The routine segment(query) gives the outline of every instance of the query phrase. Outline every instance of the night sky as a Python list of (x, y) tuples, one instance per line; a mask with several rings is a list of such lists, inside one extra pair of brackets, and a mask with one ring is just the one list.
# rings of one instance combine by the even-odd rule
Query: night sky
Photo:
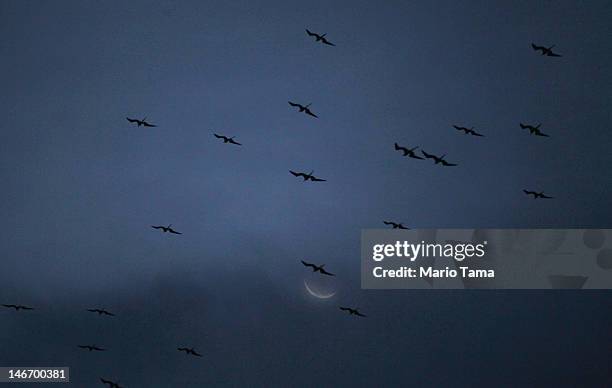
[[(608, 1), (435, 1), (195, 1), (125, 1), (0, 1), (0, 166), (2, 230), (0, 237), (0, 302), (32, 305), (35, 311), (0, 310), (0, 366), (70, 366), (73, 387), (101, 386), (101, 376), (131, 387), (282, 386), (601, 386), (610, 379), (612, 327), (609, 291), (377, 291), (360, 289), (360, 230), (384, 227), (382, 220), (397, 220), (412, 228), (611, 228), (612, 102), (612, 4)], [(304, 290), (303, 279), (316, 280), (299, 260), (321, 263), (338, 276), (328, 286), (337, 294), (328, 300), (315, 299)], [(441, 155), (460, 166), (445, 169), (430, 162), (406, 158), (392, 148), (394, 142)], [(289, 174), (288, 170), (314, 172), (328, 182), (303, 182)], [(543, 57), (531, 49), (531, 43), (554, 46), (561, 58)], [(530, 136), (518, 123), (539, 123), (550, 138)], [(368, 317), (362, 320), (340, 312), (338, 305), (358, 306)], [(310, 103), (318, 119), (299, 113), (286, 102)], [(326, 35), (337, 47), (322, 45), (306, 35), (305, 28)], [(543, 190), (556, 199), (533, 201), (522, 189)], [(474, 126), (484, 137), (465, 136), (451, 125)], [(124, 117), (147, 118), (156, 128), (135, 127)], [(101, 318), (84, 310), (103, 306), (118, 316)], [(110, 349), (103, 353), (87, 353), (76, 346), (92, 343)], [(149, 227), (170, 224), (184, 235), (166, 235)], [(196, 347), (205, 357), (190, 357), (175, 350), (180, 346)], [(212, 132), (236, 137), (241, 147), (221, 143)]]

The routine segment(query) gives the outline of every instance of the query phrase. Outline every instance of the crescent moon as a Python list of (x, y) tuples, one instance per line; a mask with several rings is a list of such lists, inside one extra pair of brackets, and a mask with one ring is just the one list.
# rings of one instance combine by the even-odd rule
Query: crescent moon
[(328, 299), (334, 296), (335, 294), (335, 292), (333, 292), (329, 294), (321, 294), (316, 292), (311, 289), (306, 281), (307, 280), (304, 280), (304, 284), (306, 289), (309, 294), (317, 298), (322, 299)]

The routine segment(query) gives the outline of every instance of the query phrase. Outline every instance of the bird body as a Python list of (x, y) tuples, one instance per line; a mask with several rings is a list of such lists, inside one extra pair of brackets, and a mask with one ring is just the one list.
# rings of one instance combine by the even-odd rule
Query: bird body
[(302, 112), (316, 118), (318, 118), (318, 116), (313, 113), (309, 108), (309, 107), (311, 104), (304, 105), (297, 103), (296, 103), (289, 101), (289, 105), (293, 107), (297, 107), (299, 110), (299, 112)]
[(325, 275), (331, 276), (335, 276), (334, 274), (327, 272), (323, 267), (326, 265), (324, 264), (318, 266), (314, 264), (305, 262), (306, 261), (301, 260), (302, 264), (307, 267), (312, 267), (313, 272), (318, 272)]
[(547, 199), (553, 199), (553, 197), (548, 196), (543, 193), (544, 192), (539, 192), (527, 190), (524, 189), (523, 192), (527, 195), (533, 195), (533, 198), (536, 199), (540, 198)]
[(171, 228), (172, 223), (171, 225), (170, 223), (167, 227), (165, 226), (150, 226), (155, 229), (161, 230), (165, 233), (179, 234), (179, 235), (183, 233), (178, 232)]
[(444, 166), (457, 166), (457, 164), (449, 163), (443, 158), (447, 155), (445, 154), (440, 157), (428, 153), (423, 150), (421, 150), (422, 154), (427, 158), (430, 159), (434, 159), (434, 163), (436, 164), (440, 164)]
[(29, 306), (10, 304), (3, 304), (2, 306), (6, 307), (7, 308), (13, 308), (17, 311), (22, 310), (32, 310), (35, 308), (27, 307)]
[(418, 146), (413, 148), (409, 149), (405, 147), (398, 145), (398, 143), (394, 143), (394, 150), (398, 150), (403, 152), (403, 156), (407, 156), (412, 158), (424, 160), (422, 159), (425, 159), (419, 156), (414, 152), (419, 148)]
[(398, 223), (390, 221), (384, 221), (382, 222), (386, 225), (391, 225), (393, 229), (410, 229), (406, 227), (401, 223)]
[(176, 349), (179, 351), (185, 352), (188, 355), (199, 356), (197, 357), (202, 357), (202, 355), (198, 353), (192, 348), (181, 347)]
[(103, 379), (105, 378), (100, 378), (100, 379), (103, 384), (107, 385), (111, 388), (124, 388), (117, 383), (109, 380)]
[(106, 351), (106, 349), (98, 347), (95, 345), (78, 345), (79, 348), (85, 349), (91, 352), (92, 351)]
[(302, 177), (304, 182), (310, 180), (314, 182), (318, 182), (325, 181), (327, 180), (323, 179), (318, 178), (313, 175), (314, 171), (312, 171), (308, 174), (301, 172), (295, 172), (291, 170), (289, 170), (290, 173), (296, 177)]
[(540, 131), (540, 129), (541, 123), (540, 123), (535, 126), (527, 124), (519, 123), (520, 127), (523, 129), (528, 129), (530, 133), (536, 136), (548, 137), (550, 136)]
[(336, 45), (332, 43), (326, 39), (326, 35), (328, 34), (320, 34), (314, 33), (306, 29), (306, 32), (308, 36), (312, 36), (315, 37), (316, 41), (315, 39), (316, 42), (320, 42), (327, 45), (334, 46)]
[(485, 136), (481, 134), (476, 132), (473, 127), (471, 128), (464, 127), (460, 126), (453, 125), (453, 127), (459, 131), (463, 131), (466, 135), (467, 134), (474, 136), (482, 137)]
[(562, 55), (553, 52), (552, 49), (556, 46), (554, 45), (548, 47), (536, 45), (534, 43), (530, 44), (534, 51), (541, 51), (541, 55), (545, 56), (556, 57), (561, 57)]
[(114, 314), (109, 312), (104, 309), (101, 309), (96, 308), (92, 309), (87, 309), (87, 311), (91, 312), (96, 313), (99, 315), (103, 315), (114, 316)]
[(233, 141), (234, 137), (229, 137), (221, 135), (214, 133), (214, 135), (216, 138), (223, 139), (224, 144), (225, 143), (228, 143), (238, 145), (242, 145), (234, 140)]
[(349, 315), (354, 315), (362, 317), (366, 317), (366, 315), (364, 315), (358, 311), (358, 309), (351, 308), (347, 307), (340, 307), (339, 306), (340, 310), (345, 311), (349, 313)]
[(149, 127), (156, 127), (156, 125), (151, 124), (146, 121), (146, 117), (141, 120), (137, 119), (133, 119), (128, 117), (126, 117), (127, 121), (131, 123), (136, 123), (138, 127), (142, 126)]

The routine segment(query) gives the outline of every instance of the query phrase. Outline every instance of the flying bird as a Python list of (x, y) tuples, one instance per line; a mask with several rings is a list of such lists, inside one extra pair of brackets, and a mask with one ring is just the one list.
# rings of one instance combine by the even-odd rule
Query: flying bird
[(178, 351), (180, 351), (184, 352), (188, 355), (199, 356), (197, 357), (202, 357), (202, 355), (198, 353), (192, 348), (187, 348), (183, 347), (181, 348), (177, 348)]
[(13, 308), (17, 311), (22, 310), (32, 310), (35, 308), (27, 307), (29, 306), (10, 304), (3, 304), (1, 305), (7, 308)]
[(432, 154), (429, 154), (423, 150), (421, 150), (422, 154), (427, 158), (435, 159), (434, 160), (435, 164), (441, 164), (444, 166), (457, 166), (457, 164), (450, 163), (443, 159), (447, 155), (445, 154), (440, 157), (438, 157)]
[(306, 30), (308, 36), (314, 36), (317, 42), (319, 42), (319, 41), (324, 44), (331, 45), (329, 46), (334, 46), (336, 45), (328, 41), (325, 37), (328, 34), (324, 34), (320, 35), (312, 32), (307, 29)]
[(367, 316), (362, 314), (357, 310), (359, 309), (355, 309), (346, 307), (340, 307), (339, 306), (340, 310), (345, 311), (349, 313), (349, 315), (354, 315), (362, 317), (366, 317)]
[(130, 117), (126, 117), (127, 120), (131, 123), (136, 123), (138, 127), (142, 126), (149, 127), (156, 127), (156, 125), (151, 124), (146, 121), (146, 117), (141, 120), (129, 118)]
[(112, 313), (105, 310), (106, 309), (100, 309), (96, 308), (94, 309), (87, 309), (87, 311), (91, 312), (96, 313), (99, 315), (103, 315), (114, 316), (116, 315)]
[(223, 142), (237, 145), (241, 145), (241, 144), (233, 140), (235, 138), (233, 137), (228, 137), (221, 135), (219, 135), (215, 133), (214, 135), (216, 138), (223, 139)]
[(309, 108), (310, 105), (313, 105), (310, 103), (306, 105), (305, 106), (298, 103), (294, 103), (290, 101), (288, 101), (289, 105), (293, 107), (297, 107), (299, 108), (299, 112), (304, 112), (304, 113), (314, 117), (317, 118), (319, 117), (313, 113)]
[(150, 226), (155, 229), (160, 229), (165, 233), (170, 232), (168, 233), (177, 234), (183, 234), (179, 232), (178, 232), (171, 228), (172, 223), (171, 225), (170, 223), (167, 227), (165, 226)]
[(313, 175), (314, 171), (315, 170), (312, 171), (308, 174), (301, 172), (295, 172), (291, 170), (289, 170), (290, 173), (296, 177), (303, 177), (303, 181), (307, 181), (310, 180), (314, 182), (326, 181), (325, 179), (321, 179), (316, 177)]
[(549, 47), (539, 46), (532, 43), (531, 45), (534, 51), (541, 51), (541, 55), (543, 55), (553, 57), (561, 57), (562, 55), (552, 52), (552, 48), (556, 47), (553, 45)]
[(333, 274), (328, 272), (323, 268), (325, 265), (326, 264), (319, 265), (321, 266), (316, 266), (315, 264), (304, 262), (306, 261), (301, 260), (302, 264), (307, 267), (312, 267), (314, 273), (315, 272), (319, 272), (322, 274), (332, 276), (336, 276)]
[(459, 131), (463, 131), (465, 134), (469, 134), (475, 136), (482, 137), (485, 136), (481, 134), (476, 132), (473, 127), (471, 128), (462, 127), (462, 126), (453, 125), (454, 128)]
[(543, 193), (544, 192), (540, 192), (525, 190), (524, 188), (523, 192), (528, 195), (533, 195), (534, 200), (535, 199), (539, 198), (548, 199), (552, 199), (553, 197), (548, 196)]
[(394, 149), (396, 150), (400, 150), (403, 152), (403, 156), (408, 156), (412, 158), (419, 159), (423, 160), (425, 158), (420, 157), (413, 152), (419, 148), (418, 146), (410, 149), (407, 148), (402, 146), (399, 146), (398, 143), (394, 143)]
[(100, 378), (101, 382), (106, 385), (109, 385), (110, 388), (124, 388), (117, 383), (109, 380), (103, 379), (105, 378)]
[(539, 136), (548, 137), (550, 136), (540, 131), (540, 129), (541, 123), (540, 123), (535, 126), (527, 124), (519, 123), (521, 128), (524, 129), (528, 129), (530, 133), (536, 135), (534, 136)]
[(386, 225), (391, 225), (393, 229), (410, 229), (406, 227), (401, 223), (397, 223), (390, 221), (384, 221), (382, 222)]
[(106, 349), (98, 347), (95, 345), (78, 345), (79, 348), (85, 349), (91, 352), (92, 351), (106, 351)]

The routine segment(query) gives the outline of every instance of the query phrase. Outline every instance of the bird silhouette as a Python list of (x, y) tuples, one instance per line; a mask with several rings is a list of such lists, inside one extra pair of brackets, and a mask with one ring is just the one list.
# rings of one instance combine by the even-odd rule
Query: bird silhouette
[(315, 272), (319, 272), (322, 274), (330, 276), (336, 276), (333, 274), (328, 272), (323, 268), (325, 265), (326, 264), (319, 265), (321, 266), (316, 266), (315, 264), (304, 262), (306, 261), (301, 260), (302, 264), (307, 267), (312, 267), (314, 273)]
[(319, 42), (319, 41), (324, 44), (331, 45), (329, 46), (334, 46), (336, 45), (328, 41), (325, 37), (328, 34), (322, 34), (322, 35), (315, 33), (312, 32), (307, 29), (306, 30), (308, 36), (311, 36), (315, 37), (316, 41)]
[(386, 225), (391, 225), (393, 229), (410, 229), (406, 227), (401, 223), (397, 223), (390, 221), (384, 221), (382, 222)]
[(422, 154), (427, 158), (430, 159), (428, 158), (434, 159), (435, 164), (441, 164), (444, 166), (457, 166), (457, 164), (450, 163), (443, 159), (447, 155), (445, 154), (440, 157), (438, 157), (432, 154), (429, 154), (423, 150), (421, 150)]
[(419, 148), (418, 146), (410, 149), (407, 148), (402, 146), (399, 146), (398, 143), (394, 143), (394, 149), (396, 150), (400, 150), (403, 152), (403, 156), (408, 156), (412, 158), (419, 159), (423, 160), (424, 158), (421, 157), (416, 155), (414, 151), (418, 149)]
[(7, 308), (13, 308), (17, 311), (22, 310), (33, 310), (34, 308), (22, 305), (8, 304), (3, 304), (1, 305)]
[(536, 136), (550, 137), (546, 134), (540, 131), (540, 129), (541, 123), (540, 123), (535, 126), (527, 124), (519, 123), (521, 128), (524, 129), (528, 129), (530, 133)]
[(192, 348), (180, 347), (182, 348), (177, 348), (178, 351), (180, 351), (184, 352), (188, 355), (199, 356), (197, 357), (202, 357), (202, 355), (198, 353)]
[(89, 352), (94, 351), (106, 351), (106, 349), (98, 347), (95, 345), (78, 345), (79, 348), (85, 349), (89, 351)]
[(223, 142), (237, 145), (243, 145), (233, 140), (235, 138), (233, 137), (228, 137), (221, 135), (219, 135), (215, 133), (214, 135), (216, 138), (223, 139)]
[(340, 310), (345, 311), (349, 313), (349, 315), (354, 315), (362, 317), (366, 317), (367, 316), (363, 314), (358, 311), (358, 309), (355, 309), (347, 307), (340, 307), (339, 306)]
[(100, 309), (96, 308), (94, 309), (87, 309), (87, 311), (91, 312), (96, 313), (99, 315), (103, 315), (114, 316), (116, 315), (112, 313), (105, 310), (106, 309)]
[(533, 195), (533, 198), (536, 199), (540, 198), (547, 199), (552, 199), (553, 197), (548, 196), (543, 193), (544, 192), (540, 192), (525, 190), (524, 188), (523, 192), (528, 195)]
[(170, 232), (168, 233), (177, 234), (183, 234), (179, 232), (178, 232), (171, 228), (172, 224), (170, 224), (166, 227), (167, 226), (150, 226), (155, 229), (161, 230), (165, 233)]
[(531, 45), (534, 51), (541, 51), (541, 55), (553, 57), (561, 57), (562, 55), (552, 52), (552, 48), (556, 47), (553, 45), (549, 47), (540, 46), (533, 43)]
[(103, 379), (105, 378), (100, 378), (101, 382), (106, 385), (109, 385), (109, 387), (114, 388), (122, 388), (124, 387), (120, 386), (118, 382), (114, 382), (109, 380)]
[(453, 125), (453, 127), (459, 131), (463, 131), (465, 134), (469, 134), (473, 136), (483, 137), (484, 135), (481, 134), (476, 132), (473, 127), (471, 128), (462, 127), (462, 126)]
[(131, 123), (136, 123), (138, 127), (142, 126), (149, 127), (156, 127), (156, 125), (151, 124), (146, 121), (146, 117), (141, 120), (129, 118), (130, 117), (126, 117), (127, 120)]
[(316, 118), (318, 118), (318, 116), (316, 115), (309, 109), (310, 103), (307, 105), (303, 105), (289, 101), (289, 105), (293, 107), (297, 107), (299, 108), (299, 112), (304, 112), (304, 113)]
[(308, 174), (301, 172), (295, 172), (291, 170), (289, 170), (290, 173), (296, 177), (302, 177), (304, 182), (310, 180), (314, 182), (326, 181), (325, 179), (321, 179), (316, 177), (313, 175), (314, 171), (315, 170), (312, 171)]

